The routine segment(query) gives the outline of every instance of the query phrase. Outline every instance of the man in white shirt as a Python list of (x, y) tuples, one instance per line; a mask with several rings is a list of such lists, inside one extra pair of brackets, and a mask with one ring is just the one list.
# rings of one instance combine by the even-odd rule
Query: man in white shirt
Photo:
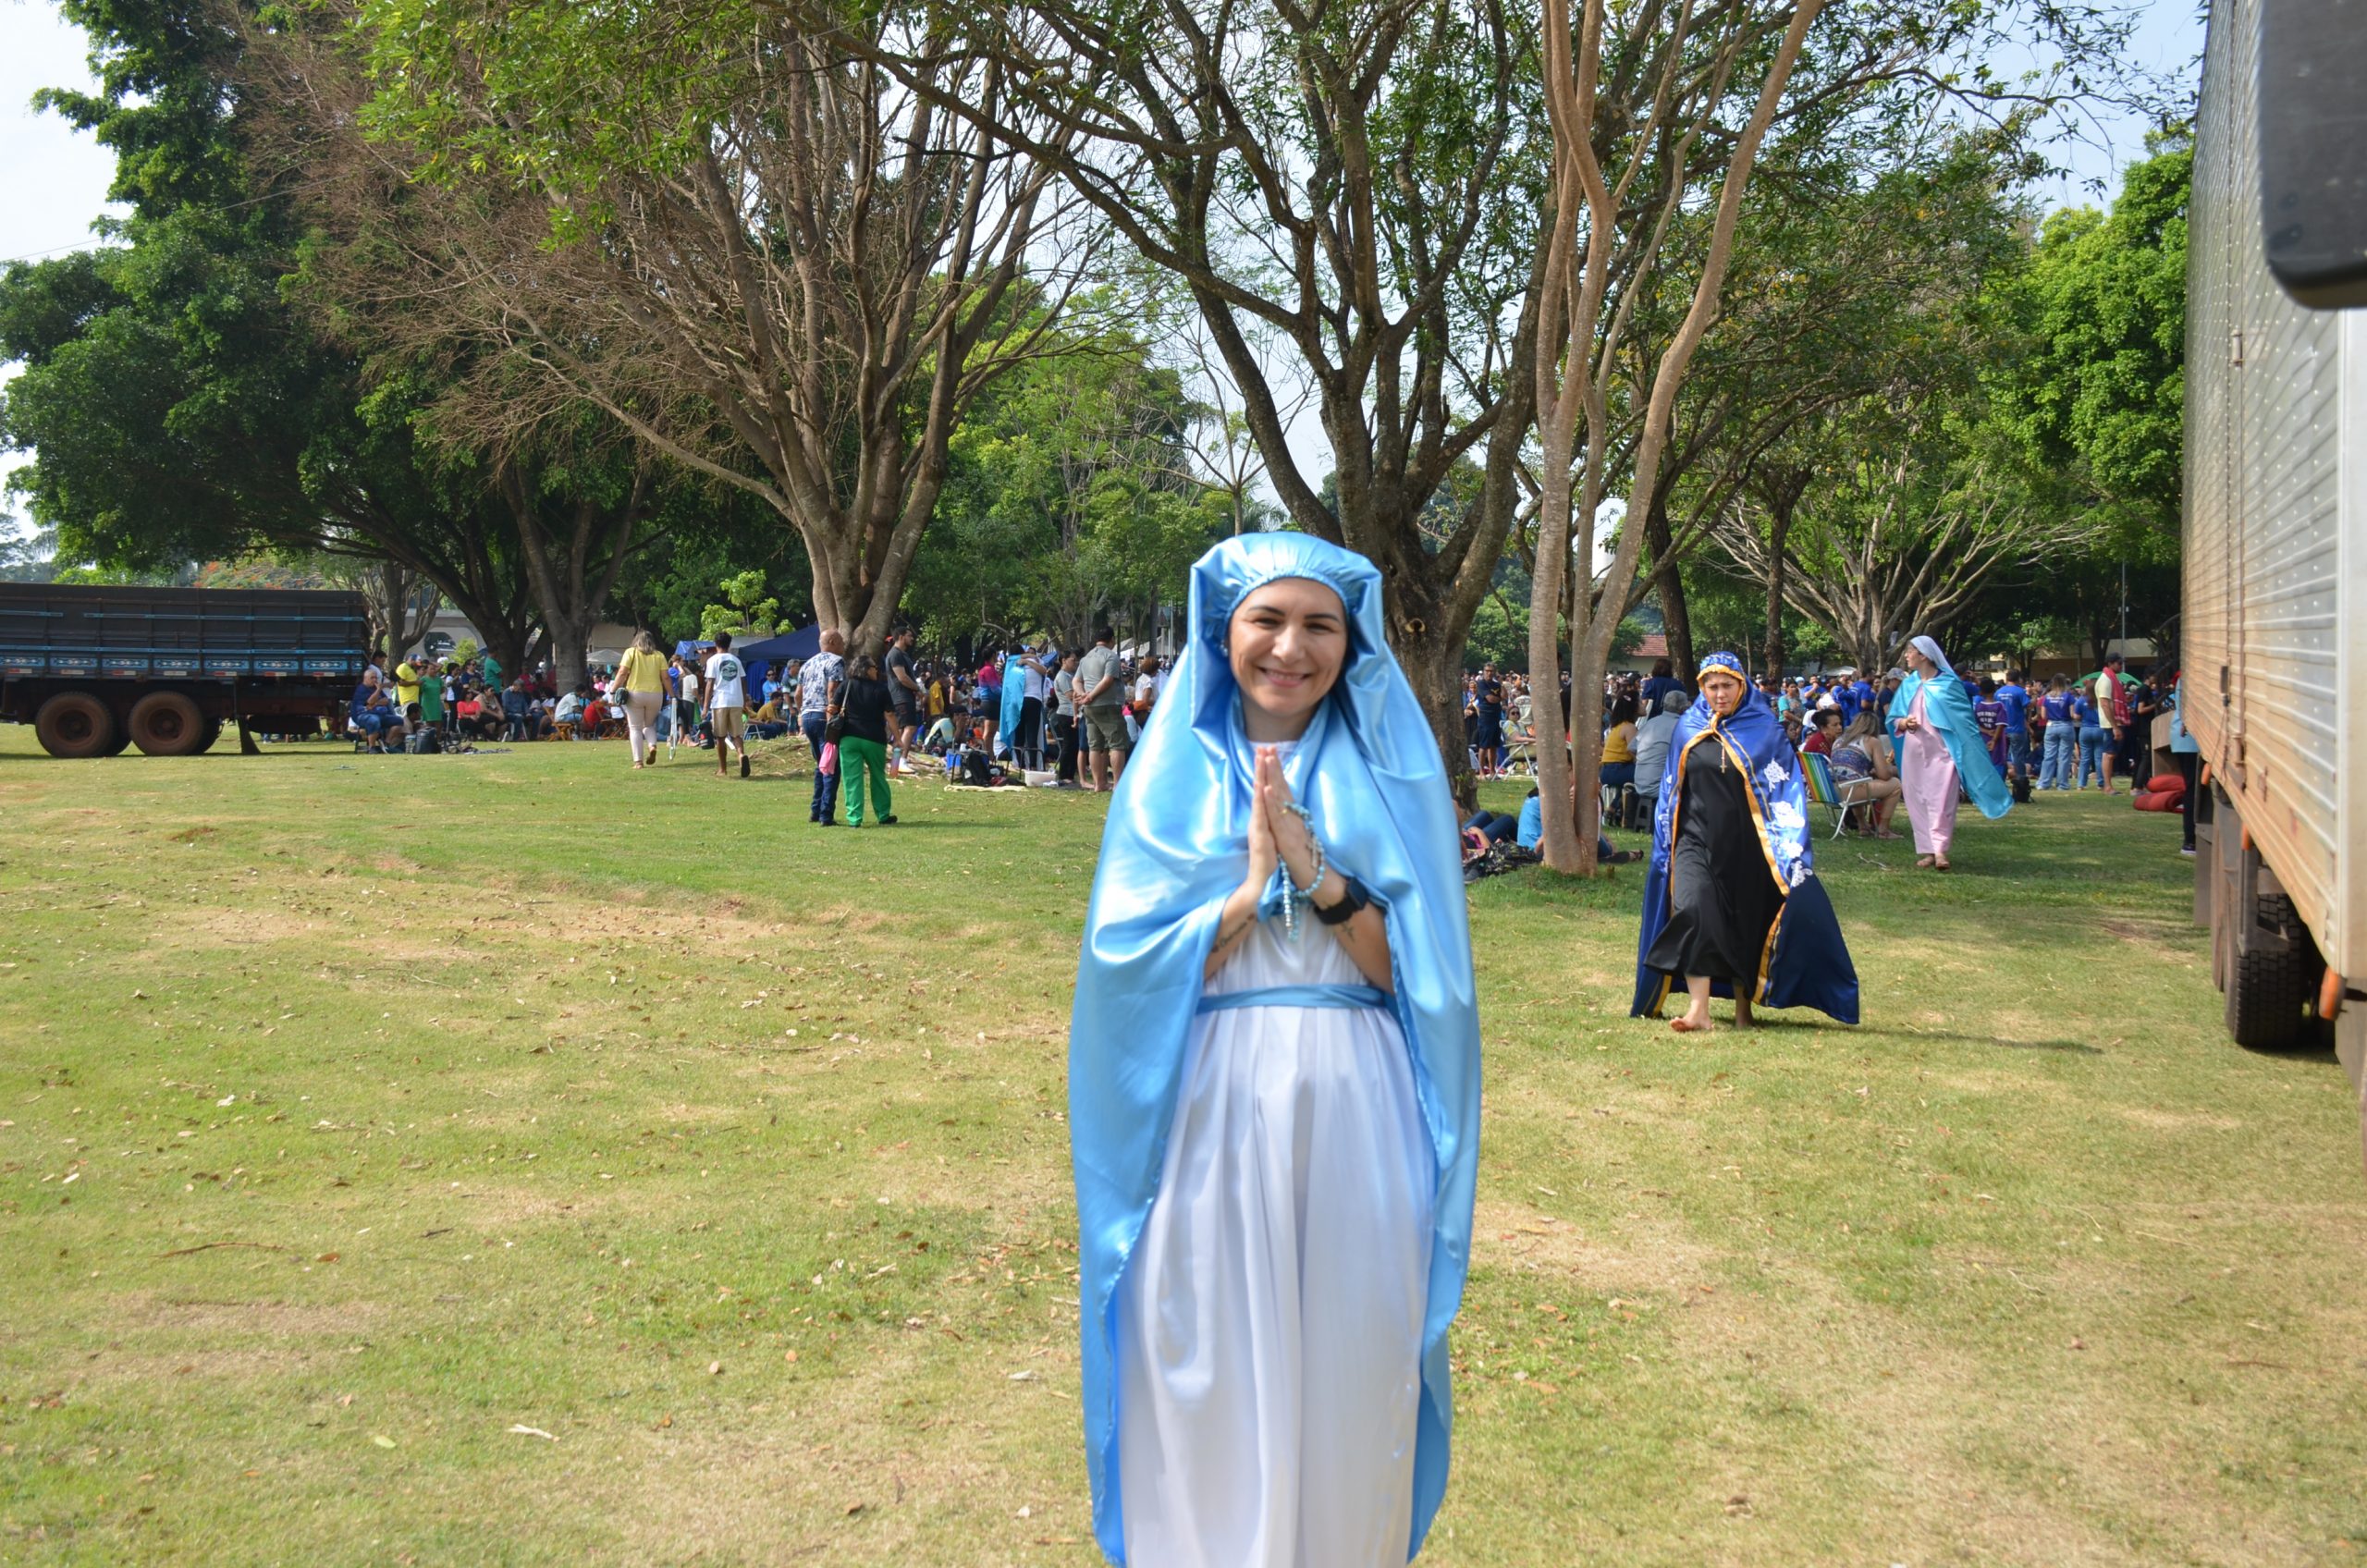
[(804, 662), (799, 673), (797, 692), (800, 727), (812, 750), (816, 765), (816, 778), (808, 821), (820, 825), (835, 827), (838, 775), (821, 771), (828, 713), (844, 680), (844, 636), (837, 628), (828, 628), (819, 633), (819, 652)]
[(743, 724), (746, 704), (744, 665), (730, 650), (731, 639), (728, 632), (717, 632), (715, 637), (716, 651), (705, 663), (705, 682), (708, 692), (707, 712), (716, 741), (719, 776), (729, 777), (728, 752), (735, 744), (740, 752), (740, 772), (742, 778), (751, 775)]

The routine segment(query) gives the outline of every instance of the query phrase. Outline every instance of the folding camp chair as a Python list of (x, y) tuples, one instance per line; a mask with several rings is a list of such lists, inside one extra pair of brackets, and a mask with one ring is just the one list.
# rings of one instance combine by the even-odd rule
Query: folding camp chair
[(1502, 730), (1505, 752), (1504, 773), (1508, 775), (1519, 768), (1533, 778), (1537, 771), (1534, 726), (1529, 719), (1527, 701), (1523, 699), (1515, 703), (1515, 713), (1505, 720)]
[(1837, 790), (1828, 757), (1821, 753), (1802, 752), (1798, 755), (1809, 796), (1814, 802), (1826, 808), (1834, 823), (1833, 839), (1838, 839), (1846, 826), (1850, 810), (1865, 802), (1862, 789), (1855, 782)]

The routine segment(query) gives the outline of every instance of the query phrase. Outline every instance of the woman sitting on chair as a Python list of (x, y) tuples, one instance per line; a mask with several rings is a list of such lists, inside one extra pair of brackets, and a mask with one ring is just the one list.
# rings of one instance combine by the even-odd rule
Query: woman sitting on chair
[(1603, 741), (1600, 783), (1607, 790), (1633, 787), (1636, 776), (1636, 727), (1638, 704), (1636, 696), (1623, 692), (1611, 704)]
[(1859, 817), (1859, 830), (1880, 839), (1898, 839), (1890, 824), (1903, 790), (1881, 717), (1871, 708), (1861, 711), (1829, 752), (1835, 793), (1846, 806), (1870, 808), (1872, 826), (1869, 830)]

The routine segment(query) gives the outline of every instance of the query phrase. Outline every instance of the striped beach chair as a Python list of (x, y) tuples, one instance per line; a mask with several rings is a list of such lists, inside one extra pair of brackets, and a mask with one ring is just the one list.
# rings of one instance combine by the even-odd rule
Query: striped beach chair
[(1832, 838), (1837, 839), (1846, 826), (1849, 809), (1862, 802), (1862, 790), (1856, 783), (1837, 790), (1828, 759), (1824, 754), (1802, 751), (1797, 754), (1810, 800), (1828, 810), (1833, 825)]

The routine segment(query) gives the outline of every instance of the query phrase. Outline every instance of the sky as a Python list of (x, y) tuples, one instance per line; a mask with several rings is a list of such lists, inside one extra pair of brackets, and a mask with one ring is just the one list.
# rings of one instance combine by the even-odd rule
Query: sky
[[(104, 213), (113, 159), (88, 137), (74, 131), (55, 115), (36, 113), (30, 105), (33, 92), (43, 86), (90, 87), (86, 38), (60, 18), (51, 0), (0, 0), (0, 263), (56, 254), (91, 242), (91, 224)], [(2145, 124), (2130, 116), (2101, 115), (2055, 151), (2071, 172), (2039, 190), (2048, 206), (2100, 202), (2108, 194), (2118, 168), (2141, 154)], [(2164, 73), (2178, 72), (2200, 54), (2202, 28), (2197, 0), (2150, 0), (2128, 55), (2140, 68)], [(1295, 423), (1291, 444), (1303, 472), (1318, 476), (1331, 468), (1319, 426), (1310, 410)], [(23, 454), (0, 452), (0, 475), (25, 460)], [(0, 366), (0, 383), (13, 374), (14, 366)]]

